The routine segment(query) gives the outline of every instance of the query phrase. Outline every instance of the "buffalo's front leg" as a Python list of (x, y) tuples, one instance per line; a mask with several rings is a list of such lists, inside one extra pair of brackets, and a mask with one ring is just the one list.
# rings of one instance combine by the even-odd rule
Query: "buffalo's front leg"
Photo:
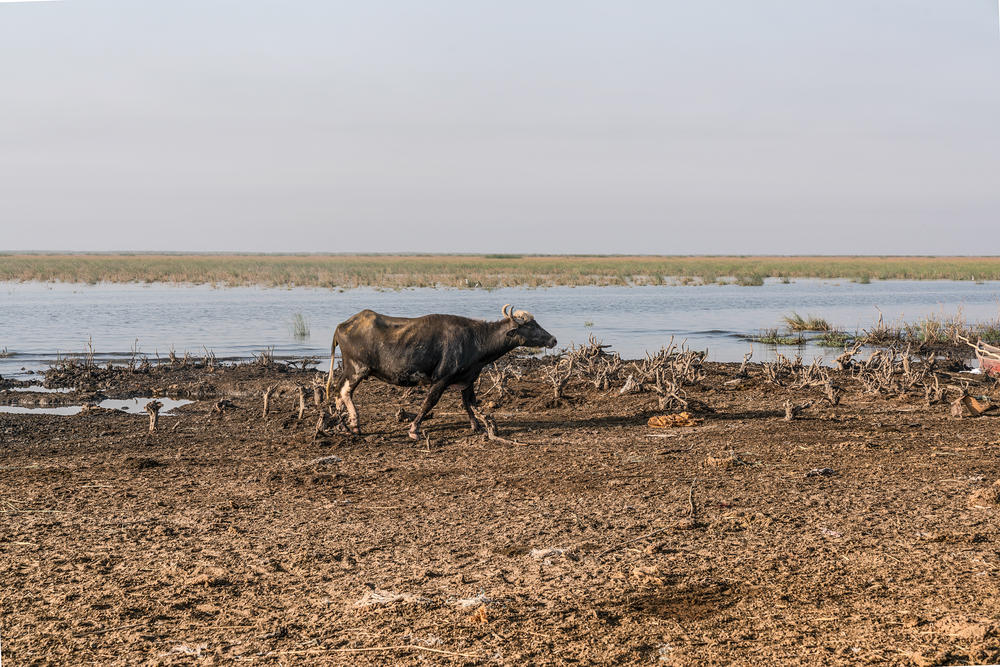
[(474, 385), (471, 384), (462, 390), (461, 396), (463, 407), (468, 414), (470, 421), (470, 426), (473, 432), (481, 432), (483, 428), (473, 408), (476, 403), (475, 390)]
[(420, 424), (428, 412), (430, 412), (436, 404), (444, 391), (449, 386), (447, 382), (442, 381), (432, 385), (409, 429), (409, 437), (414, 440), (419, 440), (420, 434)]

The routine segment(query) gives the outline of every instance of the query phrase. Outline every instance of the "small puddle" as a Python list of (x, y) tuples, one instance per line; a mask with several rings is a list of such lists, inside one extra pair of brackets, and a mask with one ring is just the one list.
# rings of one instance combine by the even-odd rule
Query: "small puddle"
[[(171, 416), (171, 410), (195, 402), (190, 400), (163, 398), (140, 397), (131, 399), (106, 399), (97, 405), (102, 408), (116, 410), (130, 414), (145, 414), (145, 405), (152, 400), (159, 400), (163, 405), (159, 414), (163, 416)], [(0, 406), (0, 413), (17, 414), (46, 414), (68, 416), (79, 414), (83, 410), (83, 406), (73, 405), (74, 406), (41, 407)]]
[(107, 399), (97, 404), (102, 408), (113, 409), (133, 414), (145, 414), (145, 405), (151, 401), (156, 400), (162, 403), (162, 407), (159, 413), (162, 416), (171, 414), (170, 411), (176, 408), (193, 403), (195, 401), (183, 399), (174, 399), (163, 397), (154, 399), (149, 397), (144, 398), (143, 397), (130, 399)]
[(7, 388), (7, 391), (20, 392), (47, 393), (70, 393), (75, 390), (72, 388), (47, 388), (40, 385), (30, 385), (25, 387), (13, 387)]
[(0, 406), (0, 413), (17, 414), (47, 414), (69, 416), (78, 414), (82, 410), (82, 406), (74, 405), (75, 406), (45, 407), (37, 408), (17, 406), (5, 406)]

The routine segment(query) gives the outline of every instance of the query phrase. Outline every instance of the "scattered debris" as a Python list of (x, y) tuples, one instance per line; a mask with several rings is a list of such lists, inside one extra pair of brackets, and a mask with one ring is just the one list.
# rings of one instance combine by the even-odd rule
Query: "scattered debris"
[(629, 374), (625, 382), (618, 392), (619, 395), (623, 395), (633, 393), (637, 393), (642, 390), (639, 384), (636, 382), (633, 374)]
[(273, 639), (278, 639), (286, 637), (288, 634), (288, 630), (286, 626), (282, 626), (275, 630), (267, 633), (258, 638), (262, 640)]
[(196, 575), (188, 579), (185, 583), (189, 586), (220, 587), (233, 585), (228, 572), (224, 568), (216, 567), (205, 567), (198, 570)]
[(553, 557), (563, 556), (567, 550), (560, 548), (537, 548), (532, 550), (529, 554), (531, 558), (538, 560)]
[(652, 428), (667, 428), (696, 426), (702, 422), (702, 419), (693, 418), (690, 413), (685, 411), (676, 414), (664, 415), (659, 415), (649, 418), (647, 425)]
[(166, 464), (156, 459), (145, 457), (136, 458), (130, 457), (125, 460), (132, 465), (137, 470), (141, 470), (164, 466)]
[(468, 622), (474, 625), (482, 625), (488, 623), (489, 619), (486, 605), (482, 605), (472, 614), (467, 618)]
[(657, 566), (636, 566), (631, 572), (631, 577), (636, 580), (636, 583), (641, 586), (661, 586), (665, 583), (662, 574)]
[[(996, 408), (996, 406), (988, 402), (983, 402), (975, 397), (967, 394), (963, 391), (963, 395), (951, 403), (950, 414), (954, 417), (961, 418), (965, 416), (978, 417), (986, 412)], [(987, 400), (984, 396), (982, 400)]]
[(213, 407), (212, 412), (214, 414), (220, 414), (227, 410), (234, 409), (239, 409), (236, 405), (229, 400), (225, 399), (220, 399), (222, 400), (217, 401)]
[(991, 486), (978, 489), (971, 494), (968, 501), (969, 507), (983, 509), (993, 509), (1000, 504), (1000, 480), (996, 480)]
[(749, 463), (742, 459), (731, 450), (729, 453), (718, 457), (713, 456), (709, 456), (706, 458), (705, 465), (712, 467), (729, 468), (741, 465), (746, 465)]
[(456, 600), (454, 604), (463, 608), (469, 608), (494, 604), (496, 600), (486, 597), (482, 592), (478, 595), (473, 597)]
[(342, 462), (342, 458), (332, 455), (315, 458), (296, 467), (300, 468), (312, 466), (326, 466), (335, 465)]
[(836, 471), (834, 469), (827, 467), (822, 468), (815, 468), (806, 473), (806, 477), (829, 477), (835, 475)]
[(813, 401), (809, 401), (799, 404), (793, 404), (790, 400), (786, 400), (784, 406), (785, 414), (784, 421), (792, 421), (805, 409), (809, 407), (813, 404)]
[[(410, 412), (400, 407), (395, 414), (395, 418), (398, 423), (410, 422), (416, 418), (416, 413)], [(424, 419), (432, 419), (434, 416), (434, 412), (430, 411), (425, 415)]]
[(369, 607), (393, 604), (398, 602), (409, 603), (426, 604), (433, 601), (429, 598), (410, 593), (398, 593), (390, 591), (386, 591), (375, 588), (371, 588), (360, 600), (355, 603), (355, 607)]

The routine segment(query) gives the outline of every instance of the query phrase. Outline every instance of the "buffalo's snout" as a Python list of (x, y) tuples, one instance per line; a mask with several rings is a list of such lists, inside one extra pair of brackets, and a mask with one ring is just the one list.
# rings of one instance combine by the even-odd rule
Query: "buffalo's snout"
[(557, 343), (557, 339), (555, 337), (551, 336), (550, 336), (548, 341), (545, 345), (546, 348), (551, 348), (555, 347)]

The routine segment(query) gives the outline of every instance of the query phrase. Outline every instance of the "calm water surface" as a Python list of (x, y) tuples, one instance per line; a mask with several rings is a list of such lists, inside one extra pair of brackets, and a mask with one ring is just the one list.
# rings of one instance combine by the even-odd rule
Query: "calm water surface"
[[(1000, 313), (1000, 282), (888, 281), (862, 285), (845, 281), (799, 280), (787, 285), (773, 280), (761, 287), (718, 286), (564, 287), (537, 289), (466, 290), (421, 288), (400, 291), (256, 288), (215, 288), (208, 286), (102, 284), (93, 286), (31, 283), (0, 283), (0, 347), (11, 355), (0, 360), (0, 376), (25, 375), (23, 370), (41, 370), (60, 355), (84, 353), (91, 340), (98, 361), (126, 359), (137, 339), (141, 354), (164, 357), (171, 351), (201, 356), (207, 347), (220, 358), (246, 358), (273, 345), (275, 356), (326, 356), (335, 325), (365, 307), (401, 317), (440, 312), (498, 320), (504, 303), (534, 312), (539, 323), (559, 339), (559, 347), (582, 343), (592, 334), (630, 358), (666, 344), (672, 336), (698, 349), (708, 348), (711, 361), (738, 361), (749, 348), (746, 337), (781, 324), (781, 317), (793, 311), (820, 316), (848, 332), (873, 325), (880, 308), (887, 321), (916, 319), (931, 314), (950, 316), (960, 309), (968, 321), (995, 319)], [(301, 312), (311, 329), (310, 337), (299, 341), (292, 334), (292, 319)], [(805, 358), (836, 356), (829, 350), (808, 345), (800, 350)], [(773, 357), (775, 349), (754, 345), (755, 361)], [(781, 348), (782, 353), (795, 354), (797, 348)]]

